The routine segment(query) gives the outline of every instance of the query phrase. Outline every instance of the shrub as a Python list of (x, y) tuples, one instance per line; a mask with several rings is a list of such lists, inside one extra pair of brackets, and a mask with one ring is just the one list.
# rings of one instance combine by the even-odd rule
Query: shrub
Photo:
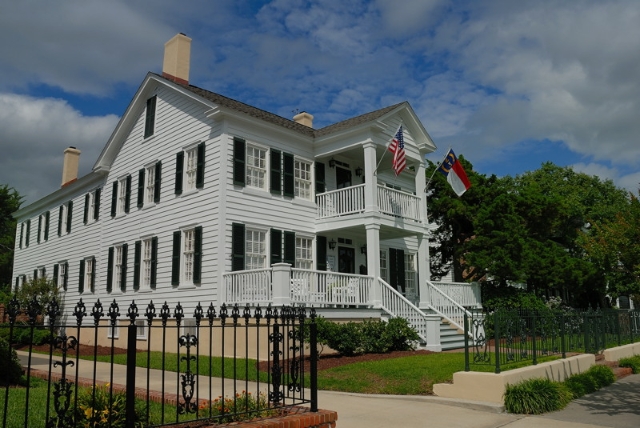
[(362, 339), (361, 350), (364, 353), (385, 353), (390, 351), (393, 346), (392, 338), (388, 333), (388, 324), (380, 321), (365, 320), (360, 327)]
[(593, 378), (598, 390), (604, 387), (612, 384), (615, 380), (615, 376), (612, 369), (610, 367), (602, 365), (595, 365), (590, 368), (586, 373)]
[(250, 392), (242, 391), (242, 393), (237, 393), (235, 399), (221, 396), (209, 403), (204, 403), (199, 406), (199, 410), (205, 415), (210, 410), (212, 416), (217, 418), (216, 423), (227, 423), (241, 421), (278, 415), (281, 412), (277, 409), (269, 409), (269, 404), (264, 393), (260, 393), (254, 396)]
[(561, 383), (542, 378), (526, 380), (516, 385), (507, 385), (504, 397), (505, 407), (508, 412), (519, 414), (540, 414), (561, 409), (569, 403), (572, 398), (572, 394), (566, 386)]
[(615, 381), (615, 376), (611, 368), (607, 366), (596, 365), (587, 370), (586, 372), (574, 375), (565, 380), (565, 384), (569, 389), (571, 391), (574, 398), (578, 398), (582, 396), (596, 391), (605, 386), (609, 385)]
[[(0, 361), (4, 362), (0, 366), (0, 384), (19, 384), (22, 374), (22, 368), (16, 352), (11, 348), (6, 340), (0, 338)], [(7, 358), (11, 353), (10, 357), (7, 363)]]
[(420, 340), (418, 334), (414, 328), (410, 326), (406, 320), (402, 318), (391, 318), (387, 324), (385, 333), (391, 343), (390, 351), (400, 351), (413, 350), (416, 342)]
[[(124, 392), (112, 392), (108, 383), (106, 385), (85, 389), (79, 394), (77, 401), (76, 427), (89, 428), (104, 428), (108, 427), (119, 428), (123, 428), (127, 425), (126, 412), (126, 396)], [(139, 403), (136, 408), (135, 427), (142, 427), (141, 416), (144, 412)]]
[(636, 356), (624, 358), (620, 359), (619, 364), (620, 367), (627, 367), (631, 368), (633, 373), (636, 374), (640, 373), (640, 355), (636, 355)]
[(363, 339), (362, 338), (362, 330), (356, 322), (348, 322), (343, 324), (334, 324), (334, 327), (330, 329), (331, 333), (330, 337), (328, 339), (328, 345), (333, 349), (342, 355), (349, 356), (355, 355), (356, 353), (361, 352)]

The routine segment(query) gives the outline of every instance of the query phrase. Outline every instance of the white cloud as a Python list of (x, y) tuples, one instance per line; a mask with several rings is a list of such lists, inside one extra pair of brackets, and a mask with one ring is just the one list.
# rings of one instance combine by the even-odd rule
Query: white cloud
[(32, 202), (60, 187), (64, 148), (74, 146), (81, 150), (80, 176), (89, 172), (119, 119), (114, 115), (99, 117), (86, 117), (69, 106), (65, 101), (57, 99), (38, 99), (26, 96), (7, 94), (0, 94), (0, 145), (6, 155), (0, 158), (0, 183), (15, 187), (25, 198), (27, 202)]
[(634, 172), (627, 172), (615, 167), (609, 167), (596, 163), (577, 163), (571, 166), (577, 172), (581, 172), (590, 175), (597, 176), (604, 180), (611, 180), (619, 187), (629, 190), (637, 195), (640, 188), (640, 171)]

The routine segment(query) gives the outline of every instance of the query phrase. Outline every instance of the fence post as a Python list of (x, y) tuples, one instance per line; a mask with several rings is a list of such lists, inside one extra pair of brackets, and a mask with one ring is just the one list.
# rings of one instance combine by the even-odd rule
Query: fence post
[(310, 326), (310, 348), (311, 352), (310, 359), (311, 357), (310, 366), (310, 378), (311, 400), (311, 412), (318, 412), (318, 398), (317, 375), (317, 363), (318, 359), (317, 340), (317, 325), (315, 316), (312, 316)]
[(128, 325), (127, 359), (126, 374), (126, 424), (127, 428), (134, 428), (136, 419), (135, 414), (135, 387), (136, 355), (136, 340), (137, 328), (134, 322)]
[(467, 372), (470, 371), (469, 358), (469, 343), (468, 338), (469, 326), (469, 322), (467, 313), (465, 311), (464, 316), (464, 331), (465, 353), (465, 369), (463, 369)]
[(499, 349), (500, 343), (499, 326), (498, 311), (493, 313), (494, 321), (494, 334), (495, 338), (494, 343), (495, 358), (496, 360), (495, 373), (497, 374), (501, 372), (500, 365), (500, 356)]
[[(618, 342), (618, 346), (621, 346), (621, 333), (620, 320), (620, 316), (621, 312), (617, 311), (615, 313), (614, 311), (616, 323), (617, 336)], [(605, 349), (606, 347), (606, 342), (605, 344)]]
[(536, 323), (537, 311), (533, 311), (532, 314), (532, 345), (533, 361), (533, 365), (537, 365), (537, 344)]
[(565, 318), (565, 314), (566, 313), (562, 312), (561, 319), (561, 345), (562, 359), (566, 358), (566, 344), (565, 337), (566, 333), (565, 322), (566, 322)]

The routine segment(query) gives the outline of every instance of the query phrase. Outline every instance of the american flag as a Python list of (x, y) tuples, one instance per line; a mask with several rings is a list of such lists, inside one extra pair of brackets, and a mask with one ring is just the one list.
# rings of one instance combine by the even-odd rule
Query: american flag
[(391, 141), (389, 146), (389, 150), (394, 154), (393, 159), (392, 165), (395, 172), (396, 176), (402, 172), (406, 166), (405, 149), (402, 126), (400, 126), (395, 136)]

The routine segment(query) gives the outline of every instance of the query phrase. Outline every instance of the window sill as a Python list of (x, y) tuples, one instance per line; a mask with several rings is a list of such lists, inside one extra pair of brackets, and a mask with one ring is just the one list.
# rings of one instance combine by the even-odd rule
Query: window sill
[(183, 290), (196, 289), (197, 287), (195, 284), (191, 283), (187, 284), (181, 284), (178, 286), (177, 287), (178, 289)]
[(294, 198), (293, 201), (294, 204), (304, 206), (309, 208), (316, 209), (317, 207), (316, 203), (312, 202), (311, 200), (299, 198)]
[(155, 203), (148, 203), (142, 206), (141, 209), (142, 211), (146, 210), (154, 208), (154, 207), (158, 204), (154, 202)]
[(145, 143), (151, 141), (156, 137), (156, 133), (154, 132), (155, 133), (151, 135), (146, 137), (143, 136), (143, 141), (141, 142)]
[(264, 189), (256, 188), (247, 186), (242, 189), (242, 193), (248, 195), (264, 197), (268, 197), (270, 198), (274, 196), (268, 191)]
[(141, 288), (137, 290), (138, 293), (142, 293), (146, 294), (147, 293), (151, 293), (152, 291), (152, 289), (150, 288)]
[(187, 197), (198, 193), (200, 189), (196, 188), (194, 188), (192, 189), (186, 190), (181, 193), (180, 195), (176, 195), (176, 196), (181, 197)]

